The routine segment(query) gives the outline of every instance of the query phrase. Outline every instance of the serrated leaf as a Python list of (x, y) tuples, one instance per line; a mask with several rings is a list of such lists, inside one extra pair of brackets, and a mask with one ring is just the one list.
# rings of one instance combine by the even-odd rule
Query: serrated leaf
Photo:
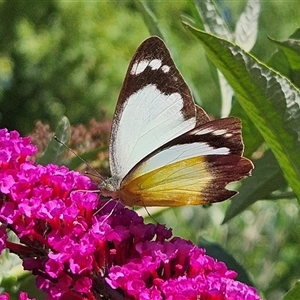
[(50, 163), (58, 164), (58, 165), (62, 164), (63, 159), (65, 155), (68, 150), (62, 143), (67, 144), (70, 138), (70, 125), (69, 121), (67, 117), (63, 117), (59, 123), (55, 131), (55, 135), (59, 141), (63, 142), (61, 143), (53, 139), (50, 141), (46, 149), (43, 154), (38, 161), (39, 164), (46, 165)]
[(201, 238), (198, 244), (198, 246), (205, 249), (207, 254), (225, 263), (228, 268), (228, 269), (236, 271), (238, 275), (237, 274), (236, 280), (237, 280), (251, 286), (254, 286), (247, 273), (245, 269), (235, 260), (233, 256), (223, 249), (219, 244), (210, 242), (202, 238)]
[[(283, 75), (289, 78), (293, 83), (297, 85), (297, 87), (300, 87), (299, 70), (293, 70), (287, 57), (283, 50), (279, 48), (274, 54), (273, 54), (268, 63), (269, 66), (274, 69), (281, 73)], [(289, 40), (291, 40), (300, 39), (300, 29), (299, 27), (289, 38)], [(270, 41), (275, 41), (274, 39), (270, 38), (269, 37)], [(295, 58), (298, 59), (300, 58)]]
[(269, 61), (268, 62), (268, 66), (269, 66), (277, 71), (287, 78), (291, 79), (291, 74), (292, 71), (288, 61), (283, 51), (279, 49), (271, 56), (271, 57)]
[(221, 11), (216, 3), (212, 0), (195, 0), (194, 2), (200, 18), (198, 19), (202, 21), (203, 27), (207, 32), (210, 32), (217, 35), (227, 39), (229, 40), (233, 40), (233, 36), (229, 28), (229, 27), (224, 19), (222, 14)]
[(163, 35), (158, 25), (158, 23), (157, 19), (155, 15), (151, 10), (146, 3), (139, 0), (134, 0), (134, 2), (138, 10), (141, 14), (143, 18), (144, 22), (148, 28), (149, 31), (151, 35), (155, 35), (160, 37), (163, 38)]
[(236, 25), (235, 34), (235, 43), (240, 46), (246, 51), (250, 51), (253, 47), (255, 43), (257, 38), (258, 26), (258, 20), (260, 12), (260, 0), (248, 0), (245, 9), (239, 18)]
[(279, 41), (269, 37), (269, 41), (270, 40), (274, 43), (281, 49), (282, 49), (286, 56), (292, 69), (295, 70), (299, 70), (300, 68), (300, 40), (290, 39), (283, 41)]
[[(202, 28), (203, 28), (207, 31), (230, 40), (233, 40), (233, 35), (228, 26), (222, 14), (220, 9), (216, 3), (212, 0), (195, 0), (194, 2), (198, 13), (198, 23), (200, 23)], [(233, 92), (231, 88), (224, 77), (221, 72), (217, 72), (218, 75), (221, 93), (222, 101), (221, 113), (221, 117), (227, 117), (231, 111), (231, 107)]]
[(252, 176), (247, 178), (243, 180), (242, 184), (239, 190), (239, 194), (234, 197), (231, 201), (230, 205), (227, 210), (225, 216), (223, 223), (227, 222), (229, 220), (243, 211), (249, 206), (258, 200), (264, 199), (266, 197), (272, 192), (286, 186), (286, 182), (282, 173), (281, 169), (278, 164), (272, 152), (268, 150), (263, 157), (256, 161)]
[(236, 45), (230, 42), (194, 28), (185, 23), (186, 28), (192, 32), (201, 42), (204, 47), (209, 58), (222, 72), (234, 90), (240, 103), (258, 129), (273, 152), (286, 178), (300, 201), (300, 161), (299, 157), (300, 145), (300, 95), (298, 89), (286, 78), (275, 72)]
[(288, 62), (289, 69), (290, 73), (289, 72), (289, 77), (293, 82), (293, 83), (299, 87), (300, 87), (300, 40), (290, 39), (283, 41), (278, 41), (269, 37), (269, 39), (277, 45), (283, 52)]
[(283, 300), (296, 300), (300, 299), (300, 281), (297, 281), (293, 288), (288, 291), (284, 296), (282, 299)]

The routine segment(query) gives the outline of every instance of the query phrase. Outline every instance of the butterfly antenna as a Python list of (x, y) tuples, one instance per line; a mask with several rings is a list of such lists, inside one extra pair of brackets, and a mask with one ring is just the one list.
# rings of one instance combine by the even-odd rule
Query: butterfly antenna
[(152, 216), (143, 202), (142, 200), (143, 206), (144, 208), (149, 217), (156, 223), (158, 223), (158, 221)]
[(92, 175), (96, 177), (101, 179), (103, 181), (104, 179), (95, 168), (94, 168), (85, 160), (80, 156), (72, 149), (66, 144), (58, 139), (56, 135), (54, 135), (53, 138), (54, 139), (59, 143), (62, 145), (66, 148), (79, 159), (91, 169), (96, 174), (92, 174), (87, 172), (84, 173), (87, 174)]

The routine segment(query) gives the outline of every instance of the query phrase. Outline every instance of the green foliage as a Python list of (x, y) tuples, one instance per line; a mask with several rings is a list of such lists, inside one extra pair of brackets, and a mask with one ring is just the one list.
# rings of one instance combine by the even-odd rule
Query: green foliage
[(263, 156), (255, 162), (255, 167), (253, 172), (253, 176), (245, 179), (239, 190), (239, 194), (231, 200), (231, 204), (228, 209), (225, 217), (223, 222), (226, 222), (238, 214), (244, 211), (248, 206), (261, 199), (268, 199), (271, 193), (278, 190), (286, 188), (286, 182), (284, 178), (281, 170), (273, 154), (270, 150), (267, 150)]
[(290, 83), (288, 79), (282, 76), (266, 66), (244, 51), (238, 46), (231, 43), (195, 29), (186, 25), (202, 42), (206, 50), (209, 57), (224, 74), (228, 81), (234, 89), (241, 105), (255, 124), (273, 152), (286, 177), (297, 196), (300, 200), (300, 163), (299, 159), (300, 139), (300, 95), (298, 89)]
[(300, 298), (300, 282), (298, 281), (292, 289), (284, 296), (282, 300), (296, 300)]
[(63, 144), (68, 144), (70, 137), (70, 124), (68, 118), (64, 117), (63, 117), (59, 123), (56, 129), (55, 134), (55, 140), (54, 138), (50, 141), (41, 157), (39, 158), (37, 162), (42, 165), (46, 165), (50, 163), (55, 163), (53, 164), (61, 165), (62, 161), (65, 156), (67, 151), (68, 151), (67, 147)]
[[(122, 10), (116, 9), (113, 3), (104, 2), (100, 5), (96, 2), (75, 2), (71, 5), (63, 1), (56, 1), (43, 3), (36, 1), (26, 5), (24, 1), (16, 1), (12, 2), (8, 0), (0, 3), (0, 13), (1, 21), (0, 28), (1, 36), (7, 39), (1, 39), (0, 50), (0, 57), (8, 66), (3, 78), (0, 79), (0, 126), (18, 130), (26, 135), (34, 126), (34, 120), (42, 120), (55, 126), (64, 114), (68, 117), (72, 124), (88, 122), (89, 118), (96, 117), (100, 119), (103, 115), (103, 111), (113, 112), (113, 102), (117, 97), (128, 60), (124, 58), (124, 44), (130, 54), (146, 33), (145, 29), (135, 11), (131, 7), (122, 6)], [(128, 39), (127, 31), (136, 39)]]
[[(173, 4), (136, 1), (132, 2), (75, 2), (69, 3), (64, 1), (32, 2), (28, 5), (23, 1), (7, 1), (0, 2), (0, 31), (2, 38), (0, 42), (0, 126), (27, 133), (33, 128), (34, 120), (38, 119), (56, 125), (63, 115), (67, 115), (73, 125), (80, 122), (87, 123), (91, 117), (101, 118), (106, 110), (111, 116), (129, 60), (139, 43), (148, 36), (147, 30), (164, 37), (175, 61), (189, 84), (198, 103), (211, 115), (215, 117), (233, 115), (242, 119), (246, 156), (253, 159), (255, 166), (252, 177), (245, 179), (239, 187), (240, 194), (230, 202), (214, 205), (210, 208), (188, 207), (171, 209), (155, 214), (155, 218), (173, 228), (175, 235), (190, 239), (199, 244), (205, 238), (214, 241), (206, 247), (222, 255), (230, 253), (238, 263), (233, 269), (244, 267), (246, 271), (238, 269), (248, 281), (248, 276), (267, 299), (280, 299), (299, 278), (299, 244), (300, 224), (298, 218), (299, 207), (296, 198), (300, 199), (300, 129), (299, 60), (300, 30), (296, 28), (300, 2), (287, 7), (285, 2), (261, 2), (261, 8), (257, 1), (240, 2), (220, 1), (220, 5), (211, 0), (180, 1)], [(49, 144), (43, 163), (59, 161), (66, 149), (55, 143)], [(64, 121), (58, 130), (59, 139), (65, 141), (68, 124)], [(282, 299), (298, 299), (299, 283)], [(86, 158), (95, 157), (100, 148), (85, 154)], [(180, 14), (184, 21), (185, 33), (179, 21)], [(78, 166), (77, 158), (69, 163), (73, 166)], [(222, 244), (223, 250), (214, 243)]]

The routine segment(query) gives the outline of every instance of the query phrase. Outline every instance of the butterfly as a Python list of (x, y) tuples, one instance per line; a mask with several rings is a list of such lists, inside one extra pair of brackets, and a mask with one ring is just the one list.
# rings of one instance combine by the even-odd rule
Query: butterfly
[(115, 110), (112, 126), (109, 149), (109, 163), (112, 177), (104, 181), (100, 185), (102, 195), (118, 199), (128, 206), (177, 206), (202, 204), (222, 201), (233, 196), (237, 192), (226, 189), (228, 183), (239, 180), (245, 176), (250, 175), (253, 165), (249, 159), (242, 157), (244, 147), (241, 135), (241, 121), (237, 118), (227, 118), (215, 120), (211, 120), (202, 108), (195, 104), (191, 93), (186, 83), (175, 65), (165, 44), (160, 38), (153, 36), (144, 41), (139, 47), (130, 62)]

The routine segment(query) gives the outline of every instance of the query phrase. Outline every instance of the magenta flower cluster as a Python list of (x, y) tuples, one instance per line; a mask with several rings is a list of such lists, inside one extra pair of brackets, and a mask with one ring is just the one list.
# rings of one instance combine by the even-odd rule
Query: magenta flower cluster
[[(235, 280), (236, 273), (227, 269), (226, 265), (205, 254), (205, 250), (196, 247), (192, 243), (179, 238), (172, 238), (172, 232), (163, 225), (146, 224), (134, 211), (126, 208), (120, 203), (112, 200), (108, 202), (101, 201), (97, 192), (92, 192), (97, 188), (87, 177), (63, 167), (50, 164), (46, 166), (36, 165), (28, 160), (36, 150), (28, 138), (21, 138), (17, 132), (11, 132), (3, 128), (0, 132), (0, 223), (0, 251), (7, 249), (23, 258), (23, 268), (35, 274), (37, 287), (47, 293), (47, 299), (158, 299), (198, 299), (213, 300), (238, 299), (253, 300), (260, 299), (255, 289)], [(7, 236), (8, 230), (13, 232), (20, 238), (20, 243), (12, 243)], [(20, 293), (20, 300), (30, 299), (26, 293)], [(9, 299), (9, 295), (4, 293), (0, 299)]]
[[(37, 300), (34, 298), (29, 298), (27, 293), (23, 292), (21, 292), (19, 296), (19, 300)], [(5, 292), (0, 295), (0, 300), (8, 300), (10, 299), (10, 295), (7, 293)]]

